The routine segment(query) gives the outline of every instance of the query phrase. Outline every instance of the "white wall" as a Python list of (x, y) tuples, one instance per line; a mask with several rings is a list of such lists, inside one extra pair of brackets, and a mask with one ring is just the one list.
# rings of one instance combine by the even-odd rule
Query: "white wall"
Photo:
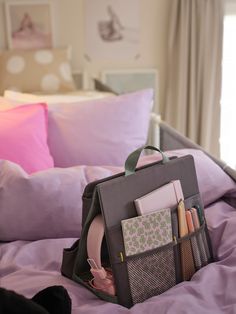
[[(112, 62), (100, 61), (88, 62), (84, 57), (83, 17), (84, 0), (51, 0), (53, 5), (54, 21), (54, 30), (55, 46), (61, 46), (70, 45), (72, 48), (72, 64), (73, 70), (85, 70), (97, 76), (102, 69), (137, 68), (157, 68), (159, 73), (159, 105), (163, 105), (165, 93), (166, 65), (167, 44), (168, 24), (170, 5), (171, 0), (141, 0), (141, 56), (137, 61), (121, 62)], [(0, 0), (0, 48), (6, 48), (5, 24), (4, 7), (4, 0)], [(97, 0), (97, 4), (99, 5), (99, 0)]]

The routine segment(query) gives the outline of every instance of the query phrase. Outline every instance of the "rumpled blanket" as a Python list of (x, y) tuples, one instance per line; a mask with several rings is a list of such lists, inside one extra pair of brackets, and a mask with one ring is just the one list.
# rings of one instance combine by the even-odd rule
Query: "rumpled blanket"
[[(0, 244), (0, 286), (13, 290), (30, 298), (40, 290), (53, 285), (63, 285), (68, 291), (72, 299), (73, 314), (86, 313), (110, 314), (121, 313), (156, 313), (160, 314), (169, 313), (213, 313), (236, 313), (236, 211), (235, 207), (236, 197), (236, 183), (220, 168), (201, 152), (189, 150), (174, 151), (177, 156), (190, 153), (194, 156), (200, 190), (205, 206), (205, 213), (209, 230), (216, 262), (210, 264), (198, 271), (189, 282), (183, 282), (172, 288), (161, 295), (153, 297), (140, 304), (137, 304), (130, 309), (100, 300), (88, 290), (61, 275), (60, 270), (63, 248), (71, 246), (76, 237), (35, 239), (35, 241), (19, 240)], [(105, 176), (111, 173), (118, 172), (122, 169), (105, 168), (106, 174), (104, 175), (103, 168), (91, 168), (85, 170), (90, 173), (89, 180), (85, 180), (83, 184)], [(153, 156), (144, 158), (142, 162), (153, 161), (157, 157)], [(2, 208), (0, 204), (0, 220), (4, 220)], [(0, 186), (0, 203), (1, 201), (1, 184)]]

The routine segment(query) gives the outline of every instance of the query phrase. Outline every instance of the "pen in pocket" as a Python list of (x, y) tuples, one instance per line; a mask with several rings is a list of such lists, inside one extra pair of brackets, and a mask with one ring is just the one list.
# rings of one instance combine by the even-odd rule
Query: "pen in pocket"
[(200, 225), (202, 225), (204, 222), (204, 215), (202, 209), (199, 205), (197, 205), (193, 207), (196, 208), (199, 220)]
[[(191, 243), (194, 260), (195, 265), (196, 269), (200, 269), (202, 265), (201, 263), (201, 259), (199, 250), (197, 242), (196, 236), (195, 236), (190, 239)], [(190, 210), (186, 211), (186, 217), (189, 233), (191, 233), (195, 231), (192, 218), (191, 212), (189, 211)]]
[[(200, 253), (202, 264), (202, 266), (206, 265), (208, 261), (207, 255), (203, 239), (201, 233), (200, 233), (196, 235), (198, 245)], [(191, 208), (191, 212), (193, 223), (195, 230), (198, 230), (200, 227), (198, 216), (196, 208)]]
[[(195, 272), (195, 266), (193, 258), (191, 243), (189, 239), (187, 240), (183, 240), (181, 244), (180, 243), (181, 261), (182, 279), (185, 280), (190, 280), (193, 275)], [(188, 228), (185, 213), (185, 207), (184, 202), (185, 201), (181, 200), (178, 205), (178, 214), (179, 230), (179, 234), (181, 238), (187, 235), (188, 235)]]

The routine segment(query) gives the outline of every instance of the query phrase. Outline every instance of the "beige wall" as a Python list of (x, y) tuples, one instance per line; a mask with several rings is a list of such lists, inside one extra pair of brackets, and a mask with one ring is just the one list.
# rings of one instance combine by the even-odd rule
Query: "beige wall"
[[(119, 62), (113, 62), (99, 61), (89, 62), (84, 58), (83, 13), (84, 0), (51, 0), (54, 14), (54, 40), (55, 46), (61, 46), (70, 45), (72, 48), (72, 64), (73, 70), (85, 70), (89, 73), (98, 76), (101, 70), (106, 69), (133, 68), (157, 68), (159, 73), (159, 105), (163, 104), (165, 91), (166, 67), (166, 53), (167, 41), (168, 25), (169, 9), (171, 0), (141, 0), (141, 56), (137, 61)], [(0, 48), (6, 48), (5, 24), (4, 7), (4, 1), (0, 0)], [(97, 2), (99, 6), (99, 0)]]

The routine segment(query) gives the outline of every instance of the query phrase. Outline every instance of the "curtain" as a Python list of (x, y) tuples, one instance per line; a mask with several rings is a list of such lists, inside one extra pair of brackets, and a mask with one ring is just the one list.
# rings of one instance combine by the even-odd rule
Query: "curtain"
[(220, 115), (221, 79), (222, 50), (223, 42), (223, 5), (221, 0), (172, 0), (168, 43), (167, 87), (167, 94), (166, 103), (161, 113), (164, 120), (180, 132), (192, 140), (217, 157), (219, 157)]

